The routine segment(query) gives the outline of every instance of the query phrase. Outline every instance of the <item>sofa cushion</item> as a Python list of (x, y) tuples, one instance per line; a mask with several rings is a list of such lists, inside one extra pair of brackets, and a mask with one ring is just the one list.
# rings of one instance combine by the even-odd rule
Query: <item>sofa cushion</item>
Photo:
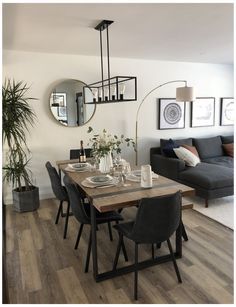
[(233, 169), (228, 167), (220, 166), (218, 164), (217, 168), (215, 165), (206, 163), (202, 162), (204, 163), (200, 163), (195, 167), (190, 167), (180, 173), (179, 177), (181, 181), (186, 182), (192, 183), (194, 185), (199, 186), (205, 189), (216, 189), (233, 186)]
[(231, 168), (233, 168), (234, 164), (234, 159), (232, 157), (228, 156), (219, 156), (221, 157), (216, 157), (204, 159), (201, 161), (203, 162), (211, 164), (214, 164), (223, 166)]
[[(186, 139), (172, 140), (176, 145), (180, 146), (184, 144), (192, 146), (192, 138), (188, 138)], [(169, 141), (169, 139), (160, 139), (161, 154), (165, 156), (165, 153), (163, 151), (163, 147), (165, 147), (166, 143), (170, 142)]]
[(215, 136), (217, 137), (203, 138), (197, 139), (193, 139), (194, 144), (196, 147), (201, 160), (214, 157), (223, 156), (224, 153), (223, 153), (221, 137), (219, 136)]
[(181, 147), (173, 149), (175, 153), (179, 159), (185, 161), (186, 165), (189, 166), (195, 167), (200, 161), (199, 157), (198, 157), (189, 150), (181, 146)]
[(232, 135), (228, 136), (221, 136), (222, 142), (224, 144), (234, 143), (234, 136)]
[(228, 144), (224, 144), (222, 145), (225, 153), (227, 156), (234, 157), (234, 143), (230, 143)]
[(163, 152), (164, 156), (172, 158), (177, 158), (177, 157), (174, 151), (173, 150), (174, 148), (178, 148), (180, 146), (178, 145), (171, 139), (170, 139), (166, 142), (165, 142), (163, 146), (161, 151)]

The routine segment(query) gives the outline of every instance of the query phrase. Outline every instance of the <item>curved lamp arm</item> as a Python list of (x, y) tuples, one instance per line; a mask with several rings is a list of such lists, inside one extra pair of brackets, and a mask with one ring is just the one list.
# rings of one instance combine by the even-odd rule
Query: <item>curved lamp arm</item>
[(174, 80), (162, 84), (158, 86), (153, 89), (148, 93), (145, 96), (142, 100), (138, 108), (136, 115), (136, 125), (135, 136), (136, 150), (136, 154), (135, 163), (137, 166), (138, 160), (138, 147), (137, 149), (138, 141), (138, 135), (137, 137), (138, 131), (138, 117), (140, 109), (142, 105), (148, 96), (153, 92), (161, 87), (162, 87), (168, 84), (180, 82), (185, 83), (186, 88), (187, 86), (187, 81), (185, 80)]

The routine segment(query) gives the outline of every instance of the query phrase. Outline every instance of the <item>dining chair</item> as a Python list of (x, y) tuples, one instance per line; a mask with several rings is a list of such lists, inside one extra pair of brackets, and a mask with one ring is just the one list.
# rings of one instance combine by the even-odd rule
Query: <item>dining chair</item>
[[(75, 159), (79, 158), (80, 149), (70, 149), (70, 159)], [(90, 148), (85, 148), (84, 151), (85, 149), (85, 153), (87, 158), (91, 157), (91, 153), (92, 149)]]
[[(55, 168), (55, 166), (54, 168), (48, 160), (45, 165), (47, 169), (50, 179), (52, 189), (55, 196), (60, 202), (55, 222), (55, 224), (58, 224), (59, 218), (60, 216), (65, 218), (64, 234), (63, 237), (65, 239), (67, 235), (68, 224), (69, 216), (73, 214), (71, 213), (70, 212), (70, 205), (68, 195), (66, 190), (64, 186), (62, 186), (60, 177), (58, 173)], [(67, 206), (66, 213), (63, 213), (63, 203), (67, 201)]]
[[(74, 216), (80, 224), (80, 226), (77, 237), (74, 249), (77, 249), (79, 244), (83, 229), (84, 225), (90, 225), (90, 232), (86, 259), (85, 272), (88, 272), (91, 250), (92, 242), (92, 238), (90, 210), (90, 204), (84, 204), (82, 198), (80, 194), (80, 190), (78, 190), (77, 185), (74, 184), (66, 174), (63, 179), (69, 198), (72, 211)], [(119, 221), (123, 220), (122, 216), (118, 213), (114, 211), (104, 213), (100, 213), (100, 212), (96, 210), (96, 221), (98, 225), (101, 224), (115, 222), (119, 223)], [(122, 247), (123, 252), (125, 260), (128, 261), (128, 259), (125, 247), (123, 242)]]
[[(115, 225), (114, 228), (119, 232), (119, 240), (115, 257), (113, 266), (113, 270), (116, 270), (121, 247), (123, 243), (123, 238), (124, 236), (135, 242), (135, 263), (134, 286), (134, 299), (138, 300), (138, 246), (141, 244), (148, 244), (161, 243), (167, 241), (167, 243), (171, 258), (173, 262), (175, 271), (177, 276), (178, 282), (182, 282), (181, 278), (171, 244), (170, 238), (180, 225), (181, 221), (181, 193), (177, 191), (177, 193), (166, 196), (155, 197), (151, 198), (145, 198), (141, 199), (138, 208), (135, 221), (128, 222)], [(153, 249), (152, 257), (154, 257), (154, 250)]]

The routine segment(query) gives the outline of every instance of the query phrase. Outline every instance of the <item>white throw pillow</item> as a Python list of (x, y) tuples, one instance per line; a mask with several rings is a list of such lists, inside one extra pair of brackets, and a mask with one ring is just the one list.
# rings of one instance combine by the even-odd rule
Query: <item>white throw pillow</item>
[(173, 148), (174, 151), (177, 157), (181, 160), (185, 161), (186, 163), (186, 165), (195, 167), (200, 161), (199, 157), (198, 157), (190, 151), (183, 147), (178, 147), (180, 148)]

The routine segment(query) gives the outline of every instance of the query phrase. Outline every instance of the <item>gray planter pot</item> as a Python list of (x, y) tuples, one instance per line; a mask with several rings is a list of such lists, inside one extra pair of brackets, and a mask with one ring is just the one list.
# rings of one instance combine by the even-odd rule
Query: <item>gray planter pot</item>
[(38, 187), (32, 186), (30, 191), (22, 191), (20, 192), (15, 189), (12, 191), (13, 195), (13, 206), (15, 211), (21, 212), (25, 212), (37, 210), (39, 207), (39, 191)]

